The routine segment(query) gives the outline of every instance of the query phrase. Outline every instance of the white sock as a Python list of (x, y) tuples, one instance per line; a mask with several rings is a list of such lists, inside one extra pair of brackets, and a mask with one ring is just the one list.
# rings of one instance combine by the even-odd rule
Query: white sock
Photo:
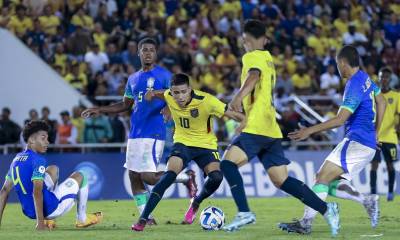
[[(314, 219), (318, 212), (310, 207), (306, 206), (305, 207), (304, 213), (303, 217), (300, 222), (303, 225), (311, 226)], [(325, 201), (328, 195), (329, 188), (327, 185), (321, 184), (315, 184), (312, 189), (316, 194), (319, 198)]]
[(186, 172), (182, 172), (178, 174), (176, 178), (175, 183), (184, 183), (189, 182), (187, 181), (191, 178), (190, 177)]
[(329, 194), (331, 195), (339, 198), (352, 200), (357, 202), (361, 204), (363, 204), (365, 197), (365, 196), (356, 190), (351, 184), (348, 180), (343, 179), (332, 182), (330, 185)]
[(86, 211), (88, 198), (89, 192), (89, 185), (87, 182), (86, 176), (83, 176), (83, 178), (81, 186), (78, 192), (77, 205), (77, 217), (78, 221), (83, 223), (86, 222)]
[[(149, 198), (149, 192), (145, 191), (147, 192), (140, 193), (133, 196), (136, 203), (137, 208), (139, 213), (139, 215), (141, 215), (145, 208), (147, 202)], [(149, 215), (149, 219), (153, 219), (153, 216), (151, 215)]]

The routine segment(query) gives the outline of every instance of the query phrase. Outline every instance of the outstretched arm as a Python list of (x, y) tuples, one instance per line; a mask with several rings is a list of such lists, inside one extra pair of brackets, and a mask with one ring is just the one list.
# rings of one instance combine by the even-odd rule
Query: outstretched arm
[(236, 112), (231, 110), (227, 110), (224, 114), (223, 116), (225, 116), (238, 122), (241, 122), (245, 120), (245, 115), (239, 112)]
[(45, 230), (47, 227), (44, 222), (43, 203), (43, 180), (33, 180), (33, 195), (37, 222), (36, 227), (37, 230)]
[(4, 211), (4, 210), (6, 206), (9, 193), (11, 191), (12, 187), (12, 183), (10, 179), (6, 179), (3, 186), (0, 191), (0, 227), (1, 225), (2, 218)]
[(164, 89), (162, 90), (151, 90), (146, 92), (145, 96), (145, 100), (150, 101), (154, 98), (158, 98), (162, 100), (165, 100), (164, 93), (166, 90)]
[(122, 101), (106, 106), (89, 108), (82, 112), (81, 116), (84, 118), (96, 117), (104, 113), (118, 113), (127, 111), (131, 109), (134, 103), (134, 101), (132, 98), (124, 97)]
[(331, 119), (327, 121), (313, 126), (308, 128), (304, 128), (288, 134), (288, 136), (290, 139), (298, 141), (303, 140), (307, 138), (312, 134), (331, 129), (336, 128), (343, 125), (351, 115), (352, 114), (348, 109), (344, 108), (340, 108), (339, 112), (336, 116)]

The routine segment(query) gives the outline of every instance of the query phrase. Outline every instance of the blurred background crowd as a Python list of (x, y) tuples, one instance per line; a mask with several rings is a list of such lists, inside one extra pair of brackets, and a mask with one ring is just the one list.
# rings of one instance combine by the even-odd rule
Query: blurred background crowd
[[(332, 99), (339, 99), (344, 85), (338, 74), (335, 63), (336, 52), (344, 43), (356, 46), (361, 56), (363, 69), (376, 81), (378, 70), (383, 66), (389, 66), (393, 72), (391, 87), (399, 90), (400, 56), (400, 0), (367, 1), (363, 0), (240, 0), (164, 0), (141, 1), (134, 0), (1, 0), (0, 27), (9, 29), (34, 52), (62, 76), (67, 83), (88, 97), (97, 105), (108, 104), (110, 101), (99, 101), (99, 96), (122, 96), (128, 76), (141, 68), (137, 50), (137, 42), (144, 37), (153, 37), (159, 42), (158, 63), (174, 73), (185, 72), (191, 76), (193, 87), (214, 94), (227, 102), (240, 86), (241, 58), (243, 52), (240, 36), (242, 24), (248, 18), (259, 19), (266, 23), (269, 42), (266, 47), (272, 53), (277, 73), (277, 80), (275, 88), (275, 106), (282, 117), (280, 123), (284, 134), (296, 128), (301, 118), (290, 101), (285, 100), (292, 94), (303, 96), (325, 96)], [(50, 141), (60, 143), (124, 142), (129, 126), (129, 113), (115, 116), (105, 116), (89, 120), (79, 118), (82, 107), (77, 107), (60, 113), (60, 122), (48, 119), (49, 108), (38, 110), (32, 109), (29, 113), (29, 119), (43, 118), (49, 121), (53, 132)], [(11, 110), (4, 108), (0, 122), (0, 144), (19, 141), (19, 127), (9, 119)], [(234, 122), (220, 120), (215, 126), (220, 141), (229, 139), (234, 133)], [(317, 101), (313, 106), (318, 113), (327, 118), (337, 112), (337, 103), (330, 101)]]

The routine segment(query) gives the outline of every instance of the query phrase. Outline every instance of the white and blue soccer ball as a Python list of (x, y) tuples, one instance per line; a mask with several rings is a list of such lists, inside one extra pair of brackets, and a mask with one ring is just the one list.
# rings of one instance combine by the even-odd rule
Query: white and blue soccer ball
[(220, 230), (223, 226), (225, 222), (225, 217), (223, 211), (219, 208), (213, 206), (209, 206), (202, 211), (200, 215), (200, 224), (204, 230)]

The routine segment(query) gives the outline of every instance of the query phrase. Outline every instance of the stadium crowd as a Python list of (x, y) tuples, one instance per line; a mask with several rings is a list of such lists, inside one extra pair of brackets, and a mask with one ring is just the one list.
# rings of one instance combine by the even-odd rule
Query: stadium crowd
[[(337, 96), (341, 92), (343, 84), (338, 75), (335, 63), (336, 52), (344, 43), (356, 46), (362, 58), (364, 68), (373, 79), (377, 80), (377, 71), (383, 66), (389, 66), (393, 71), (391, 86), (396, 89), (400, 88), (398, 76), (400, 72), (400, 5), (398, 0), (365, 1), (359, 0), (320, 1), (316, 0), (244, 0), (240, 1), (232, 0), (168, 0), (164, 1), (106, 0), (0, 0), (0, 27), (9, 29), (31, 49), (58, 72), (71, 86), (86, 95), (96, 103), (96, 96), (122, 96), (128, 76), (142, 67), (137, 52), (137, 42), (144, 37), (154, 37), (159, 43), (159, 64), (167, 68), (173, 73), (184, 72), (192, 76), (192, 87), (215, 94), (222, 99), (229, 100), (238, 88), (241, 70), (240, 64), (243, 51), (240, 47), (240, 34), (243, 21), (250, 18), (259, 19), (266, 23), (270, 42), (266, 46), (273, 56), (277, 72), (275, 104), (282, 117), (280, 121), (284, 133), (296, 128), (300, 118), (293, 105), (284, 100), (291, 94)], [(64, 132), (63, 126), (70, 122), (76, 130), (73, 140), (65, 139), (54, 133), (54, 141), (65, 142), (103, 142), (124, 141), (126, 137), (120, 134), (129, 125), (128, 116), (109, 116), (87, 121), (79, 118), (81, 108), (77, 107), (70, 112), (61, 113), (61, 121), (53, 132)], [(219, 140), (224, 140), (232, 135), (233, 123), (228, 121), (217, 124)], [(105, 129), (114, 129), (114, 133), (87, 133), (89, 129), (99, 130), (91, 126), (91, 121), (103, 122)], [(333, 115), (338, 108), (330, 106), (321, 108), (320, 113), (325, 116)], [(8, 120), (3, 108), (1, 130)], [(30, 119), (39, 118), (33, 109), (30, 113)], [(42, 117), (46, 118), (46, 109), (42, 108)]]

